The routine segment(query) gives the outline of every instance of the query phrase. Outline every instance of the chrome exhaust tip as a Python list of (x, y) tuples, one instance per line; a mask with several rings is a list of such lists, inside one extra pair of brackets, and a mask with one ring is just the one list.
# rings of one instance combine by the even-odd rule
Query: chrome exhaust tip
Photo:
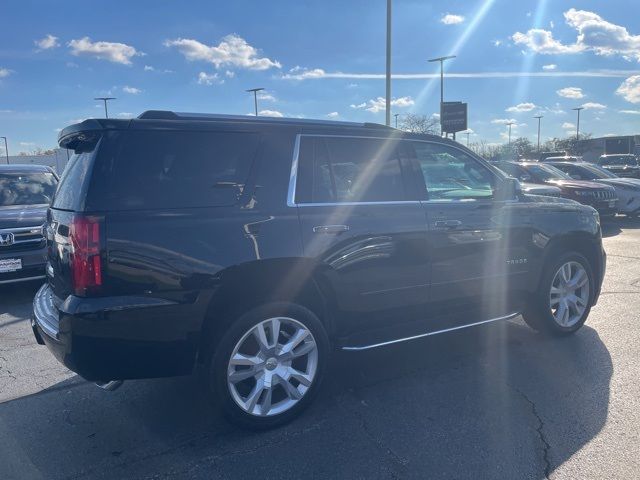
[(123, 384), (123, 380), (110, 380), (112, 381), (95, 382), (96, 386), (97, 386), (102, 389), (108, 391), (114, 391), (119, 388)]

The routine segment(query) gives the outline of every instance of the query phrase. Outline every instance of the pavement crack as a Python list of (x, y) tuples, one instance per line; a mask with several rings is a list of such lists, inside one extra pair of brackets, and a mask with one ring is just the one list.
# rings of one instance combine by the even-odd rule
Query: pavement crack
[(543, 446), (544, 474), (546, 479), (550, 479), (551, 469), (551, 464), (549, 456), (551, 447), (544, 433), (544, 422), (537, 410), (536, 404), (523, 392), (519, 389), (511, 385), (508, 386), (517, 393), (530, 405), (532, 414), (533, 414), (537, 421), (536, 431)]

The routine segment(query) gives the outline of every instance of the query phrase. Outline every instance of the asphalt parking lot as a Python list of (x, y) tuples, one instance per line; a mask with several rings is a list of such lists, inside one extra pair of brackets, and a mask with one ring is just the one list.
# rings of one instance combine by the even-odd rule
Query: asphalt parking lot
[(126, 382), (117, 392), (105, 392), (69, 372), (33, 339), (28, 320), (31, 299), (39, 285), (16, 285), (0, 289), (0, 479), (148, 478), (520, 478), (637, 478), (640, 464), (640, 220), (619, 218), (605, 227), (608, 269), (600, 303), (594, 308), (585, 328), (571, 338), (549, 339), (534, 333), (519, 320), (491, 325), (363, 353), (335, 354), (321, 395), (305, 415), (282, 429), (261, 433), (245, 432), (228, 424), (208, 406), (194, 376), (190, 377)]

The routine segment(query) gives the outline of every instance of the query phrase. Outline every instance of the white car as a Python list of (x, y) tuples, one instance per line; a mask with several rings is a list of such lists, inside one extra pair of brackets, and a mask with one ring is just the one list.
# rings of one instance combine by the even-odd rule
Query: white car
[(618, 205), (618, 211), (629, 216), (640, 215), (640, 179), (619, 177), (602, 167), (586, 162), (548, 162), (550, 164), (566, 173), (574, 179), (583, 180), (591, 180), (610, 185), (614, 187), (619, 200)]

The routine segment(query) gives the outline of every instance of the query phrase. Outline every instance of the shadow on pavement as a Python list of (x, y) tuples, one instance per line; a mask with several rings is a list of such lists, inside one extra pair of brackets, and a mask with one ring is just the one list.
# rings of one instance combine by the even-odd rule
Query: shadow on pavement
[(602, 234), (604, 238), (611, 237), (620, 234), (623, 229), (640, 229), (640, 217), (631, 217), (619, 215), (612, 219), (606, 219), (602, 221)]
[(587, 326), (571, 338), (551, 339), (536, 334), (518, 322), (506, 322), (357, 354), (336, 352), (317, 401), (300, 419), (278, 430), (259, 433), (241, 431), (226, 423), (207, 403), (197, 383), (197, 376), (128, 382), (114, 393), (103, 392), (76, 377), (42, 392), (0, 404), (0, 478), (196, 478), (265, 476), (269, 478), (351, 478), (426, 477), (459, 478), (542, 478), (574, 454), (601, 430), (607, 418), (612, 362), (596, 331)]

